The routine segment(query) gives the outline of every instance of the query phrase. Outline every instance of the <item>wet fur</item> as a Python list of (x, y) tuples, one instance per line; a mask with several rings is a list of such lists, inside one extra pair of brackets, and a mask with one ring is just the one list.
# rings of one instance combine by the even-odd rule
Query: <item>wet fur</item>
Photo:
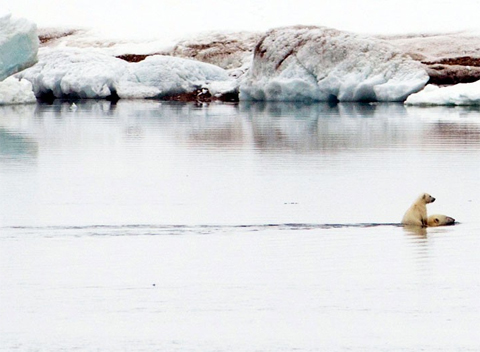
[(425, 192), (424, 194), (420, 195), (416, 200), (405, 213), (401, 223), (404, 225), (417, 226), (426, 227), (428, 222), (426, 205), (435, 201), (435, 198)]
[(428, 216), (427, 221), (427, 225), (430, 227), (445, 226), (452, 225), (455, 223), (455, 219), (451, 217), (445, 215), (439, 214), (436, 214)]

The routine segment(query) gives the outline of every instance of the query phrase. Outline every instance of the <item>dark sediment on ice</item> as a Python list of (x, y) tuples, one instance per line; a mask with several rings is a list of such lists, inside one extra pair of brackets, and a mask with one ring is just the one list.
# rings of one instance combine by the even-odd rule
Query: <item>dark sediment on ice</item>
[(238, 102), (239, 100), (238, 92), (233, 92), (219, 96), (212, 96), (208, 90), (203, 88), (204, 89), (198, 89), (192, 92), (189, 92), (166, 96), (162, 96), (158, 99), (168, 101), (191, 102), (203, 103), (207, 103), (216, 101), (227, 102)]
[(79, 32), (81, 30), (73, 29), (62, 29), (64, 30), (56, 29), (52, 29), (49, 28), (45, 29), (39, 29), (39, 33), (38, 35), (40, 44), (46, 44), (55, 40), (70, 36), (75, 34)]
[(147, 57), (155, 55), (157, 54), (147, 54), (149, 55), (143, 54), (126, 54), (117, 56), (116, 57), (125, 61), (134, 63), (144, 61)]
[(433, 61), (421, 61), (426, 67), (427, 72), (430, 77), (429, 83), (437, 85), (452, 85), (460, 83), (471, 83), (480, 80), (480, 58), (478, 58), (467, 56), (451, 58), (445, 58)]
[(429, 65), (440, 64), (446, 65), (467, 66), (480, 67), (480, 58), (476, 58), (468, 56), (467, 56), (462, 57), (446, 58), (434, 61), (423, 61), (422, 63)]

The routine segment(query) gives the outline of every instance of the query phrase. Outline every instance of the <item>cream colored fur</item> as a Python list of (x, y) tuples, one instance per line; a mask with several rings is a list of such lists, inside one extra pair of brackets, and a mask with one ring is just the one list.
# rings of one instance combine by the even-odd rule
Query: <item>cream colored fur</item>
[(452, 225), (455, 223), (455, 219), (451, 217), (445, 215), (439, 214), (436, 214), (428, 216), (427, 221), (427, 225), (430, 227)]
[(416, 200), (410, 207), (406, 212), (402, 220), (402, 224), (407, 225), (416, 226), (420, 226), (424, 227), (427, 226), (427, 212), (426, 205), (435, 201), (435, 198), (425, 192), (424, 194), (420, 195)]

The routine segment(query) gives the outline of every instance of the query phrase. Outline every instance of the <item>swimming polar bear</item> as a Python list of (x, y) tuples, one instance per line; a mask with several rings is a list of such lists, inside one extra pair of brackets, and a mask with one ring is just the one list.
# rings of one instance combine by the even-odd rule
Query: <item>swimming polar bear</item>
[(427, 212), (426, 205), (435, 201), (435, 198), (430, 195), (426, 193), (421, 194), (406, 212), (403, 217), (402, 222), (403, 225), (409, 225), (425, 227), (427, 226)]
[(455, 219), (451, 217), (445, 215), (439, 214), (434, 214), (427, 217), (427, 223), (428, 227), (445, 226), (449, 225), (453, 225), (455, 223)]

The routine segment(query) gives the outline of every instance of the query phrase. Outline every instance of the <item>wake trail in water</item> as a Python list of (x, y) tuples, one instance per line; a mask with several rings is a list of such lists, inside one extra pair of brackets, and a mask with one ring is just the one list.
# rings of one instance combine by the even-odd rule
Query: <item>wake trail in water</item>
[(84, 225), (62, 226), (20, 226), (0, 227), (0, 237), (2, 232), (8, 233), (19, 232), (30, 234), (46, 235), (51, 236), (57, 234), (79, 236), (128, 236), (155, 235), (159, 236), (164, 235), (190, 235), (195, 234), (202, 235), (242, 231), (249, 232), (271, 230), (289, 231), (302, 230), (324, 230), (354, 228), (400, 227), (403, 225), (399, 223), (320, 223), (269, 223), (267, 224), (247, 224), (225, 225), (206, 224), (198, 225), (174, 225), (140, 224), (104, 225)]

